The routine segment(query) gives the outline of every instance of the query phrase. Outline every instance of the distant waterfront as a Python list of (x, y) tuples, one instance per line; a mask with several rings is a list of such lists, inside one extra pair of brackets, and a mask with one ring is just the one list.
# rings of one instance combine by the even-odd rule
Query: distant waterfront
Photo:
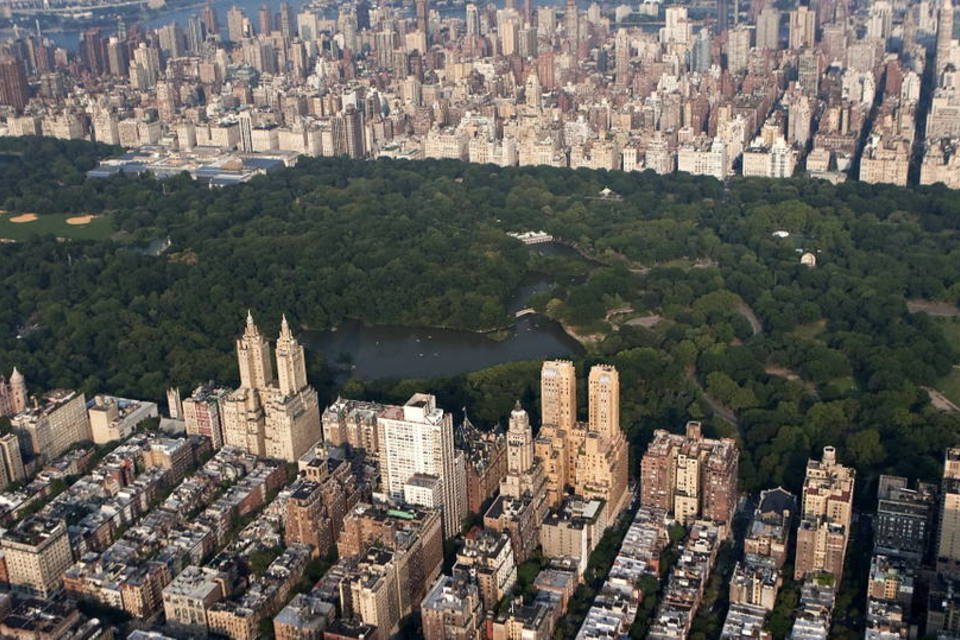
[[(198, 0), (179, 4), (175, 7), (158, 11), (143, 11), (138, 18), (135, 14), (125, 17), (126, 25), (130, 27), (137, 23), (148, 30), (157, 28), (175, 22), (183, 26), (189, 17), (197, 15), (206, 4), (205, 0)], [(226, 12), (233, 6), (239, 6), (253, 22), (257, 25), (257, 15), (262, 4), (266, 4), (273, 16), (279, 12), (281, 0), (211, 0), (210, 4), (216, 12), (221, 29), (226, 29)], [(82, 33), (89, 26), (72, 26), (67, 28), (44, 30), (43, 35), (58, 46), (72, 51), (76, 50)], [(463, 16), (465, 10), (464, 5), (451, 5), (440, 8), (440, 12), (443, 17)], [(298, 13), (311, 2), (302, 0), (287, 0), (292, 14)], [(113, 35), (117, 29), (115, 16), (106, 26), (101, 27), (105, 35)], [(34, 31), (32, 19), (24, 17), (20, 25), (23, 31)], [(541, 0), (536, 4), (543, 5), (563, 4), (564, 0)], [(318, 10), (327, 17), (335, 17), (335, 7)], [(12, 36), (12, 31), (8, 29), (0, 31), (0, 39), (4, 39)], [(495, 0), (498, 6), (503, 6), (503, 0)]]
[[(190, 17), (199, 14), (206, 2), (202, 0), (179, 4), (173, 8), (156, 11), (142, 11), (140, 16), (130, 15), (123, 18), (128, 28), (138, 23), (148, 30), (157, 28), (175, 22), (183, 26)], [(222, 29), (226, 29), (226, 12), (233, 6), (239, 6), (255, 23), (260, 6), (265, 3), (270, 9), (272, 14), (278, 13), (281, 0), (211, 0), (211, 5), (216, 11), (219, 23)], [(72, 51), (76, 50), (82, 33), (88, 26), (72, 26), (61, 30), (52, 30), (44, 31), (44, 36), (59, 46)], [(291, 11), (297, 14), (306, 3), (301, 0), (289, 0)], [(116, 30), (116, 18), (110, 24), (101, 28), (105, 35), (113, 35)], [(22, 28), (32, 30), (29, 19), (24, 18)], [(11, 33), (7, 29), (2, 35), (7, 38)]]

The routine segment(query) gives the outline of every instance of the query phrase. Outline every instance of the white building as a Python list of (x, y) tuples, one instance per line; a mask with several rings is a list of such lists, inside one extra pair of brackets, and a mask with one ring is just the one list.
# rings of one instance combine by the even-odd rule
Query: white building
[(714, 139), (708, 148), (704, 149), (701, 145), (689, 144), (681, 146), (677, 153), (677, 170), (697, 175), (705, 175), (712, 176), (719, 180), (723, 180), (727, 162), (726, 158), (727, 154), (725, 145), (718, 139)]
[(158, 409), (156, 403), (99, 395), (94, 398), (88, 407), (88, 414), (94, 443), (103, 444), (128, 437), (139, 424), (147, 418), (158, 418)]
[(759, 144), (759, 140), (755, 140), (753, 145), (743, 153), (742, 170), (742, 176), (749, 177), (785, 178), (792, 176), (796, 164), (797, 154), (796, 150), (787, 144), (782, 136), (775, 139), (771, 147), (765, 147)]
[(445, 537), (449, 538), (459, 532), (466, 507), (466, 493), (465, 478), (458, 468), (454, 446), (452, 416), (436, 406), (436, 397), (426, 394), (414, 394), (403, 407), (392, 406), (385, 409), (377, 421), (379, 452), (383, 492), (391, 498), (442, 509)]

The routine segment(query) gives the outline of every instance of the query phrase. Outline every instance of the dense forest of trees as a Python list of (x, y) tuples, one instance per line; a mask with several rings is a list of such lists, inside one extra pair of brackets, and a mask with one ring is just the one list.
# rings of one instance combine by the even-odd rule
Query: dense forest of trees
[[(94, 391), (158, 398), (168, 382), (188, 386), (205, 379), (235, 382), (232, 342), (248, 306), (271, 327), (283, 311), (302, 326), (322, 329), (352, 317), (367, 322), (486, 330), (510, 322), (507, 303), (517, 286), (533, 272), (551, 273), (559, 284), (533, 301), (545, 313), (593, 339), (581, 368), (598, 361), (612, 362), (621, 370), (624, 425), (638, 455), (654, 428), (678, 428), (687, 418), (705, 418), (712, 433), (736, 436), (741, 442), (744, 487), (799, 486), (807, 457), (828, 442), (859, 469), (862, 496), (884, 470), (934, 479), (945, 447), (960, 440), (960, 416), (934, 409), (925, 390), (949, 372), (959, 355), (935, 320), (907, 311), (907, 299), (960, 300), (960, 195), (938, 187), (909, 189), (805, 180), (735, 180), (726, 185), (707, 178), (544, 168), (509, 169), (460, 163), (312, 159), (237, 187), (213, 190), (183, 177), (159, 183), (149, 177), (86, 181), (82, 174), (110, 149), (82, 143), (0, 139), (0, 208), (10, 211), (108, 213), (116, 229), (111, 240), (61, 243), (50, 237), (0, 246), (0, 369), (18, 365), (36, 386), (75, 385)], [(396, 399), (427, 383), (451, 407), (467, 406), (476, 421), (500, 421), (517, 396), (536, 408), (538, 363), (518, 363), (445, 380), (348, 382), (345, 393)], [(540, 256), (505, 233), (543, 228), (590, 258)], [(326, 395), (335, 393), (333, 377), (317, 354), (312, 354), (312, 378)], [(168, 236), (173, 248), (161, 257), (145, 256), (134, 247)], [(817, 269), (799, 265), (803, 250), (818, 256)], [(629, 319), (656, 316), (657, 323), (631, 323)], [(606, 186), (618, 197), (599, 197)]]

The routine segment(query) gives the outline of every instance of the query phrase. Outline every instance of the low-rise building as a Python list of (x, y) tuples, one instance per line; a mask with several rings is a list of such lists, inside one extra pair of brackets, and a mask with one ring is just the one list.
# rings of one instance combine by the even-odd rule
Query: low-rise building
[(183, 571), (168, 585), (163, 590), (163, 603), (167, 624), (189, 633), (205, 635), (208, 628), (208, 613), (212, 605), (225, 597), (227, 577), (218, 571), (204, 567), (190, 566)]
[(127, 438), (140, 423), (149, 418), (159, 418), (158, 409), (156, 403), (131, 400), (102, 395), (98, 395), (87, 405), (92, 437), (95, 444), (104, 444), (113, 441)]

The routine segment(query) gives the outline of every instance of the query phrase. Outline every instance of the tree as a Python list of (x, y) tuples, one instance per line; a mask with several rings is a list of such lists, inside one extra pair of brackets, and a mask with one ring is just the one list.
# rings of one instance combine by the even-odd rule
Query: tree
[(886, 452), (882, 444), (880, 435), (876, 429), (868, 429), (850, 435), (847, 439), (847, 450), (852, 457), (857, 468), (869, 468), (883, 461), (886, 456)]

